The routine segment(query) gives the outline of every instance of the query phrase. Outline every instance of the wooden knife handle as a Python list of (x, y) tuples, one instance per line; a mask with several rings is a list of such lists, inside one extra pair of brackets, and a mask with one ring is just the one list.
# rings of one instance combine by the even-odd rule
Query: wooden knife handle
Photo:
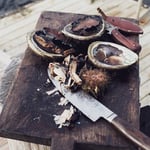
[(150, 138), (145, 135), (137, 129), (134, 127), (133, 127), (123, 120), (118, 117), (117, 117), (115, 118), (110, 122), (115, 126), (115, 127), (129, 139), (141, 148), (145, 150), (150, 150)]
[(139, 45), (140, 44), (134, 41), (129, 39), (119, 32), (118, 29), (113, 29), (111, 33), (116, 40), (128, 48), (136, 52), (137, 51), (138, 53), (141, 49), (141, 46)]

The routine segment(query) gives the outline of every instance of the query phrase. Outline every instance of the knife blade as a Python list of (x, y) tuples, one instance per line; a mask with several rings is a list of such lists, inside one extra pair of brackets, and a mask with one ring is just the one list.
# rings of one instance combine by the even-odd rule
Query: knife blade
[(118, 115), (105, 106), (93, 97), (87, 93), (82, 90), (80, 90), (76, 92), (71, 92), (71, 90), (67, 88), (66, 88), (64, 84), (54, 79), (54, 78), (51, 74), (49, 68), (48, 69), (48, 75), (53, 84), (64, 97), (77, 108), (86, 116), (94, 122), (98, 120), (99, 118), (103, 118), (113, 125), (115, 127), (123, 134), (134, 143), (145, 150), (150, 150), (150, 139), (137, 129), (128, 124), (127, 122), (118, 117)]
[(140, 44), (132, 40), (131, 40), (123, 35), (122, 33), (118, 31), (118, 28), (113, 25), (108, 23), (109, 22), (105, 22), (106, 30), (110, 32), (107, 32), (114, 37), (114, 39), (128, 48), (134, 51), (138, 51), (138, 53), (141, 49), (141, 48)]

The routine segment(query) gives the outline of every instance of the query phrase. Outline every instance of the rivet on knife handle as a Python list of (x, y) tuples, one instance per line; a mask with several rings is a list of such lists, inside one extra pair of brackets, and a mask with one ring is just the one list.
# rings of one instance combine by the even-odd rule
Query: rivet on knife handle
[(136, 52), (137, 50), (139, 52), (141, 50), (141, 46), (136, 42), (127, 38), (116, 29), (114, 29), (114, 31), (113, 29), (111, 33), (116, 40), (128, 48)]

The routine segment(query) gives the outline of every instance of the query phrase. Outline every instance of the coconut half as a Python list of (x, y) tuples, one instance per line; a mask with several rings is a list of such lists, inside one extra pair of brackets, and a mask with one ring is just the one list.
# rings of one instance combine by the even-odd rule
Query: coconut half
[(31, 50), (32, 51), (36, 54), (42, 57), (47, 58), (53, 59), (57, 58), (61, 58), (65, 57), (61, 54), (51, 53), (46, 51), (39, 47), (37, 43), (35, 42), (34, 38), (33, 38), (36, 31), (34, 31), (27, 34), (27, 41), (28, 45)]
[[(62, 32), (64, 35), (73, 39), (84, 41), (85, 40), (89, 40), (97, 38), (101, 36), (104, 32), (105, 26), (104, 22), (102, 18), (97, 16), (87, 16), (83, 18), (79, 18), (79, 19), (74, 21), (74, 22), (68, 24), (63, 28)], [(79, 24), (78, 27), (76, 26), (75, 25), (75, 24)]]
[[(137, 54), (133, 52), (129, 49), (121, 45), (109, 42), (96, 41), (96, 42), (91, 43), (88, 48), (88, 57), (91, 62), (97, 67), (99, 68), (112, 69), (120, 69), (125, 68), (133, 64), (138, 60), (138, 56)], [(102, 46), (102, 47), (99, 46), (103, 45)], [(116, 48), (116, 53), (115, 51)]]

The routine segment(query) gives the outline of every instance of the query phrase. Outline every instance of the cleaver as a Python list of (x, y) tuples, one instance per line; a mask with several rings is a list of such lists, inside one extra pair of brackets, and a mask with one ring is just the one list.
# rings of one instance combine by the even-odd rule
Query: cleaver
[(66, 88), (64, 84), (54, 79), (49, 70), (48, 68), (48, 75), (50, 79), (58, 91), (71, 103), (78, 109), (86, 116), (94, 122), (98, 120), (99, 118), (103, 118), (113, 125), (115, 127), (125, 136), (138, 146), (143, 149), (146, 150), (150, 150), (150, 138), (145, 135), (137, 129), (128, 124), (127, 122), (118, 117), (119, 116), (105, 106), (93, 97), (87, 93), (82, 90), (78, 90), (77, 92), (71, 92), (71, 90), (67, 88)]

